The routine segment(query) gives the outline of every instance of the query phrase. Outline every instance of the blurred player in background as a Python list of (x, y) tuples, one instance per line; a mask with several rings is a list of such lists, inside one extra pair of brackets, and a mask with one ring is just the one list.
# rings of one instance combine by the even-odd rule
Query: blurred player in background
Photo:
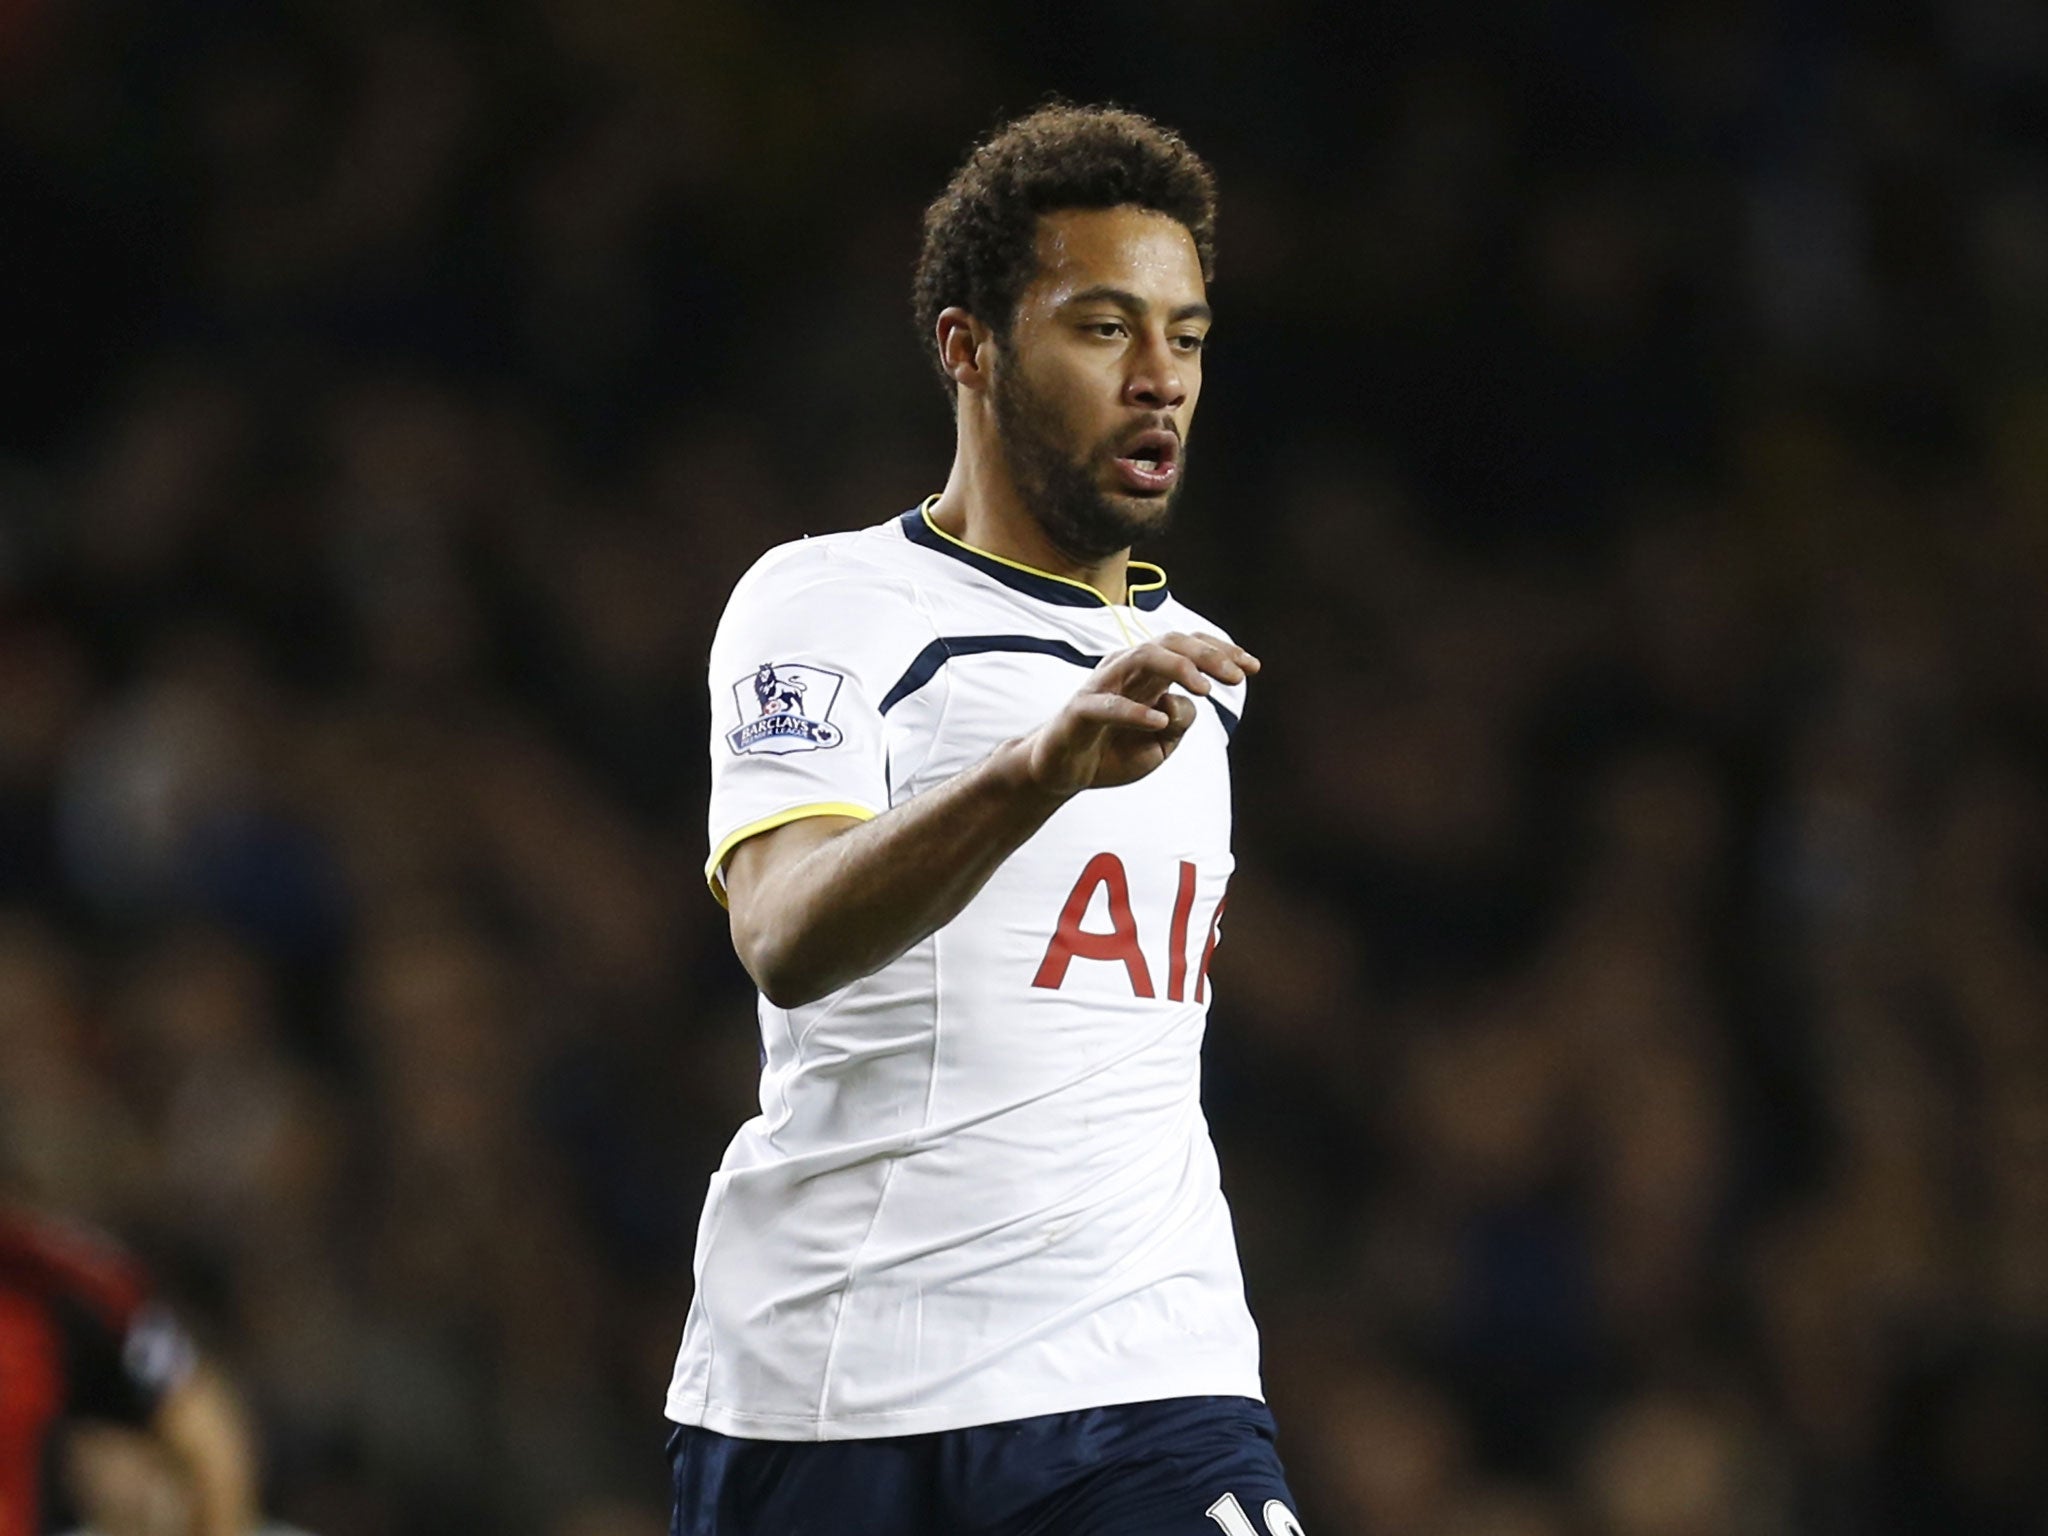
[[(247, 1536), (257, 1528), (254, 1456), (241, 1415), (223, 1381), (200, 1362), (190, 1340), (156, 1299), (136, 1262), (96, 1234), (0, 1202), (0, 1536), (42, 1536), (89, 1515), (112, 1536)], [(75, 1432), (92, 1425), (127, 1427), (136, 1436), (82, 1439)]]
[(927, 214), (915, 304), (955, 409), (958, 451), (944, 492), (883, 525), (773, 549), (738, 584), (714, 641), (710, 884), (729, 905), (734, 946), (762, 991), (762, 1113), (739, 1132), (714, 1180), (699, 1232), (697, 1288), (670, 1394), (676, 1536), (1023, 1536), (1286, 1536), (1299, 1532), (1261, 1395), (1257, 1345), (1198, 1089), (1209, 971), (1231, 867), (1228, 748), (1257, 660), (1169, 593), (1164, 572), (1128, 554), (1167, 525), (1202, 379), (1215, 220), (1212, 173), (1175, 134), (1127, 111), (1051, 106), (1011, 124), (977, 149)]

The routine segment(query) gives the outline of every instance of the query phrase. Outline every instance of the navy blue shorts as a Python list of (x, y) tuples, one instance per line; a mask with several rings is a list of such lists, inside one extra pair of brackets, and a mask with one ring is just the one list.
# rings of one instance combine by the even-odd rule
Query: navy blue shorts
[(1273, 1418), (1262, 1403), (1238, 1397), (1194, 1397), (1098, 1408), (923, 1435), (827, 1442), (783, 1442), (733, 1438), (700, 1428), (677, 1428), (669, 1443), (676, 1496), (670, 1536), (1227, 1536), (1298, 1536), (1300, 1528), (1275, 1448)]

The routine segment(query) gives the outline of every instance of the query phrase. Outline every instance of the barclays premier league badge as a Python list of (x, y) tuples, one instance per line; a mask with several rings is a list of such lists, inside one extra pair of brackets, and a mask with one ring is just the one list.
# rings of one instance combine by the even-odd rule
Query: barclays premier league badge
[(834, 747), (843, 739), (843, 731), (829, 723), (829, 715), (844, 680), (842, 675), (821, 668), (804, 665), (763, 663), (752, 675), (732, 685), (741, 724), (725, 734), (734, 753), (767, 753), (779, 755)]

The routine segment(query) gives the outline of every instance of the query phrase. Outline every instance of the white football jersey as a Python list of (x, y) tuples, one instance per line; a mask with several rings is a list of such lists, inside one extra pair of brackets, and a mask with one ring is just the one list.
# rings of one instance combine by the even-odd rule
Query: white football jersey
[[(762, 1000), (761, 1112), (740, 1129), (711, 1183), (696, 1242), (696, 1289), (667, 1403), (668, 1418), (735, 1436), (783, 1440), (845, 1439), (937, 1431), (1087, 1407), (1188, 1395), (1260, 1396), (1256, 1340), (1198, 1088), (1210, 966), (1232, 865), (1227, 747), (1244, 691), (1218, 684), (1172, 758), (1135, 784), (1077, 794), (1003, 864), (956, 918), (887, 966), (812, 1004), (784, 1010)], [(881, 526), (787, 544), (766, 554), (737, 585), (711, 650), (710, 884), (722, 900), (723, 860), (745, 838), (807, 815), (872, 817), (941, 783), (1052, 717), (1102, 657), (1151, 635), (1216, 628), (1169, 596), (1159, 569), (1133, 563), (1131, 602), (1114, 606), (1092, 588), (976, 551), (931, 524), (927, 504)]]

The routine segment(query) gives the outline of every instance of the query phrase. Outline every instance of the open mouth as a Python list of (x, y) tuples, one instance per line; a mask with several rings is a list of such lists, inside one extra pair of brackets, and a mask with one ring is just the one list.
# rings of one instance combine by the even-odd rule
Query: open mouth
[(1114, 461), (1120, 476), (1129, 488), (1141, 494), (1160, 494), (1171, 488), (1177, 480), (1179, 472), (1179, 439), (1174, 433), (1161, 429), (1153, 429), (1140, 434), (1131, 441)]

